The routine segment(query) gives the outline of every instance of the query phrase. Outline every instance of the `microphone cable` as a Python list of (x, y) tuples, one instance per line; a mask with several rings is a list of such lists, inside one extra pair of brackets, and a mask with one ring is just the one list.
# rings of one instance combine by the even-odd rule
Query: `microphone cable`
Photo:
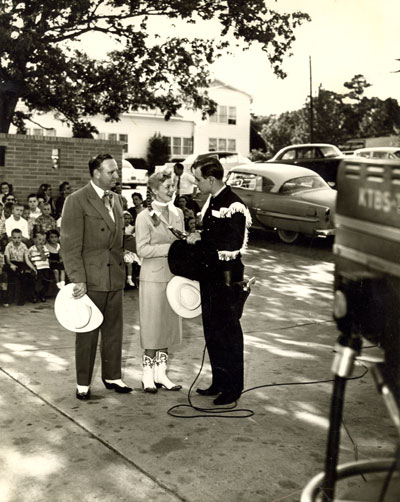
[[(181, 418), (185, 419), (196, 418), (248, 418), (256, 414), (253, 410), (246, 408), (237, 408), (237, 400), (231, 407), (221, 407), (205, 408), (194, 405), (191, 398), (192, 389), (199, 378), (204, 366), (205, 359), (206, 345), (205, 345), (203, 350), (200, 368), (195, 378), (190, 386), (187, 397), (188, 404), (180, 404), (172, 406), (167, 410), (167, 414), (175, 418)], [(251, 391), (263, 388), (285, 386), (308, 385), (313, 385), (321, 383), (329, 383), (334, 382), (333, 377), (329, 379), (300, 382), (290, 382), (263, 384), (246, 389), (242, 391), (242, 395)], [(364, 372), (360, 375), (352, 377), (348, 377), (347, 380), (355, 380), (363, 378), (369, 371), (366, 366), (359, 362), (360, 365), (364, 367)], [(174, 410), (186, 409), (186, 407), (199, 413), (188, 415), (178, 413)]]

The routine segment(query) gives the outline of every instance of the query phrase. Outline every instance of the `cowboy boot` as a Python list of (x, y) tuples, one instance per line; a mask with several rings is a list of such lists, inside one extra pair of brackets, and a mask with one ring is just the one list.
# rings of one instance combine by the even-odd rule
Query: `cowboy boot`
[(182, 389), (182, 385), (177, 385), (170, 381), (166, 373), (167, 368), (168, 354), (162, 351), (157, 351), (156, 354), (155, 367), (154, 380), (156, 387), (160, 388), (162, 387), (166, 389), (166, 390), (175, 391)]
[(142, 387), (144, 392), (151, 393), (156, 393), (157, 389), (154, 382), (154, 374), (155, 358), (150, 357), (143, 353), (142, 360), (143, 371), (142, 380)]

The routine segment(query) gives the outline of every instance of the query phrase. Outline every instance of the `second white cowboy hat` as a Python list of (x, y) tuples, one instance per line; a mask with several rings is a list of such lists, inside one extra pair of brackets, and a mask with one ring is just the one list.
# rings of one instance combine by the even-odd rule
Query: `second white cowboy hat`
[(201, 314), (201, 305), (200, 286), (198, 281), (194, 281), (180, 276), (174, 276), (168, 283), (166, 292), (169, 303), (172, 309), (180, 316), (186, 318), (193, 318)]
[(54, 306), (56, 318), (61, 325), (68, 330), (79, 333), (82, 333), (94, 330), (102, 324), (103, 320), (103, 316), (101, 312), (91, 299), (86, 294), (82, 298), (76, 299), (73, 296), (73, 290), (74, 284), (71, 283), (65, 286), (58, 292)]

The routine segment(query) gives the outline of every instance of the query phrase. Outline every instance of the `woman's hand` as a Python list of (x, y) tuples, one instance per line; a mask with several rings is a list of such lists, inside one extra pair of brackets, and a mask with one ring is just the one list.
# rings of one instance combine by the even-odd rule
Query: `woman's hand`
[(201, 240), (201, 235), (200, 233), (196, 231), (197, 232), (190, 233), (186, 239), (189, 244), (195, 244), (197, 241)]

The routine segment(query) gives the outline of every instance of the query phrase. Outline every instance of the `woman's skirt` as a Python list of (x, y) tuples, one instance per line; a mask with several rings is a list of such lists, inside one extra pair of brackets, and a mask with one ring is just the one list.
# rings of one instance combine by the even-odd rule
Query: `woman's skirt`
[(181, 342), (182, 330), (182, 319), (171, 308), (168, 301), (166, 293), (167, 282), (153, 282), (141, 281), (139, 291), (140, 338), (142, 349), (157, 349), (168, 348)]

